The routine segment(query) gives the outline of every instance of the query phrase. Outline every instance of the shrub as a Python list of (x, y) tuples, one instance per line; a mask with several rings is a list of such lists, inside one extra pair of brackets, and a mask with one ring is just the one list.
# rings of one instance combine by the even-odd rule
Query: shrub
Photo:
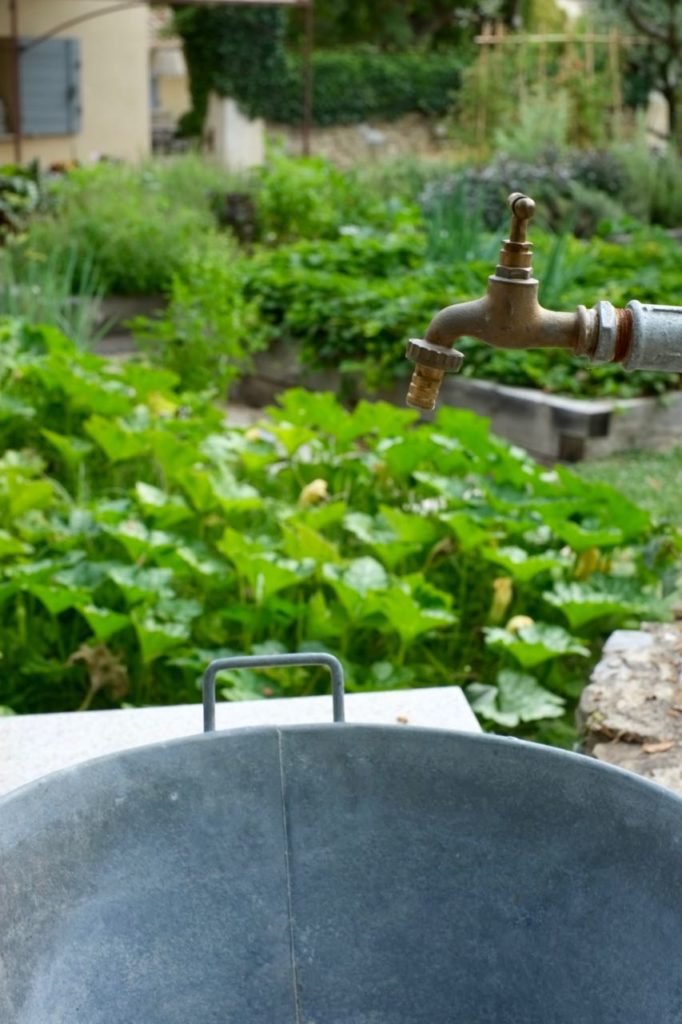
[(343, 227), (362, 225), (389, 227), (393, 223), (418, 218), (418, 211), (403, 202), (391, 202), (378, 190), (363, 189), (354, 174), (341, 171), (321, 158), (292, 159), (273, 154), (264, 166), (253, 173), (247, 183), (256, 207), (259, 236), (264, 241), (276, 243), (304, 238), (336, 238)]
[(91, 168), (74, 170), (55, 186), (56, 211), (51, 215), (33, 220), (25, 237), (24, 246), (28, 253), (51, 257), (60, 268), (69, 265), (74, 245), (86, 260), (94, 260), (104, 290), (109, 294), (160, 293), (169, 286), (173, 273), (183, 262), (186, 251), (194, 245), (197, 238), (211, 233), (215, 227), (208, 194), (200, 201), (198, 194), (203, 188), (204, 175), (201, 186), (194, 185), (194, 205), (187, 204), (176, 185), (181, 178), (179, 170), (172, 170), (167, 180), (158, 166), (140, 169), (112, 164), (101, 164)]
[[(393, 120), (413, 111), (435, 116), (444, 116), (451, 105), (452, 95), (459, 88), (462, 63), (460, 58), (444, 52), (430, 53), (420, 51), (387, 53), (363, 47), (337, 51), (321, 50), (313, 54), (313, 120), (320, 126), (360, 122), (374, 119)], [(301, 59), (289, 57), (287, 74), (276, 90), (272, 90), (264, 100), (258, 112), (270, 121), (286, 124), (299, 124), (303, 116), (303, 69)]]
[[(590, 655), (613, 627), (664, 614), (675, 584), (675, 539), (615, 490), (581, 481), (563, 468), (551, 473), (489, 434), (485, 421), (463, 411), (441, 410), (435, 425), (415, 426), (416, 413), (364, 402), (347, 414), (332, 396), (289, 392), (262, 428), (245, 431), (226, 428), (221, 411), (181, 389), (174, 374), (131, 363), (115, 366), (79, 352), (55, 330), (36, 331), (14, 322), (0, 328), (0, 381), (4, 414), (0, 420), (0, 640), (3, 652), (0, 704), (25, 712), (197, 700), (199, 674), (215, 656), (268, 649), (326, 649), (342, 657), (351, 689), (463, 683), (487, 720), (518, 734), (571, 739), (570, 710), (588, 675)], [(251, 674), (220, 679), (227, 697), (310, 692), (310, 674)], [(568, 710), (556, 729), (550, 720)]]

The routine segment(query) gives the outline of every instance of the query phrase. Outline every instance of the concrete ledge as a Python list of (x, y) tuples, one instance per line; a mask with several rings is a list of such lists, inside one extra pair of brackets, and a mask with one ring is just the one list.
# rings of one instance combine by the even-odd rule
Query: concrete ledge
[[(195, 705), (21, 716), (0, 718), (0, 795), (49, 773), (100, 756), (153, 743), (186, 737), (202, 732), (202, 706)], [(478, 733), (480, 727), (459, 687), (444, 687), (397, 691), (346, 694), (346, 719), (355, 723), (409, 725)], [(216, 707), (216, 725), (218, 729), (265, 725), (283, 725), (331, 722), (333, 701), (328, 696), (240, 702), (219, 702)]]

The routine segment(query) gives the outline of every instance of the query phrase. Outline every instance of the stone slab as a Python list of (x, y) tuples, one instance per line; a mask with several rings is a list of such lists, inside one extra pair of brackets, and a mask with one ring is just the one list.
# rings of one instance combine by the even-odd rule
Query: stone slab
[(578, 711), (578, 725), (584, 735), (585, 750), (600, 760), (633, 771), (682, 795), (682, 622), (645, 624), (641, 630), (617, 630), (605, 645), (602, 658), (593, 671), (590, 682), (581, 695)]
[[(34, 715), (0, 718), (0, 795), (49, 773), (96, 757), (150, 744), (189, 736), (202, 731), (202, 707), (195, 705)], [(443, 687), (409, 690), (346, 694), (346, 719), (353, 723), (409, 725), (479, 733), (480, 727), (460, 688)], [(286, 725), (330, 722), (332, 717), (331, 697), (321, 696), (241, 702), (219, 702), (216, 707), (216, 728), (221, 729), (266, 725)]]

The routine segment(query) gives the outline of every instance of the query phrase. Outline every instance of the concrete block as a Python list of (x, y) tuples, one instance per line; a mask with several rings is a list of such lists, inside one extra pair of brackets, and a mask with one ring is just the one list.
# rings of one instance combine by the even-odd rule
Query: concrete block
[[(0, 795), (49, 773), (100, 756), (157, 742), (185, 737), (202, 731), (202, 707), (195, 705), (34, 715), (0, 718)], [(480, 727), (460, 688), (443, 687), (410, 690), (346, 694), (346, 719), (354, 723), (409, 725), (478, 733)], [(216, 729), (332, 722), (332, 702), (329, 696), (219, 703), (216, 707)]]

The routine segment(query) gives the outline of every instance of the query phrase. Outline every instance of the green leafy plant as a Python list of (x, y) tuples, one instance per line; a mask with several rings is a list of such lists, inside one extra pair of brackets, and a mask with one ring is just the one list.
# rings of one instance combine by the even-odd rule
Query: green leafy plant
[(46, 209), (49, 204), (42, 173), (36, 160), (26, 166), (8, 165), (0, 166), (0, 244), (12, 237), (20, 234), (26, 229), (31, 217), (40, 211)]
[(70, 336), (79, 347), (90, 347), (107, 327), (99, 322), (100, 301), (103, 292), (93, 259), (87, 255), (82, 256), (74, 246), (61, 256), (52, 252), (46, 256), (24, 253), (14, 245), (0, 251), (0, 315), (23, 318), (34, 324), (46, 324), (56, 327)]
[(141, 346), (158, 362), (177, 374), (188, 389), (213, 389), (225, 397), (231, 381), (249, 369), (249, 355), (266, 344), (257, 320), (256, 307), (245, 298), (243, 287), (243, 264), (235, 256), (234, 247), (226, 242), (206, 251), (192, 251), (187, 254), (182, 270), (175, 273), (171, 283), (168, 306), (164, 314), (157, 319), (137, 318), (131, 325)]
[[(351, 690), (460, 683), (469, 687), (484, 722), (520, 735), (548, 735), (570, 743), (570, 713), (601, 640), (614, 626), (630, 624), (641, 615), (662, 615), (673, 594), (678, 543), (674, 534), (654, 530), (648, 516), (607, 486), (587, 484), (563, 469), (551, 473), (489, 434), (485, 421), (461, 411), (442, 410), (434, 424), (417, 426), (414, 412), (363, 402), (348, 414), (332, 395), (289, 391), (261, 425), (246, 431), (226, 428), (222, 413), (202, 397), (182, 390), (174, 373), (131, 362), (116, 366), (76, 349), (58, 332), (9, 321), (0, 328), (0, 592), (3, 665), (0, 705), (21, 712), (196, 700), (198, 678), (210, 659), (232, 651), (326, 649), (342, 657)], [(328, 680), (309, 674), (252, 673), (221, 678), (221, 690), (230, 698), (323, 691)]]
[(87, 274), (93, 263), (106, 294), (159, 294), (169, 286), (173, 273), (183, 264), (187, 250), (194, 246), (198, 237), (209, 237), (215, 228), (208, 193), (200, 205), (185, 205), (171, 185), (178, 177), (176, 172), (165, 186), (163, 173), (157, 169), (145, 168), (140, 169), (111, 164), (100, 164), (94, 167), (73, 170), (54, 186), (55, 211), (49, 215), (32, 220), (22, 243), (26, 258), (49, 258), (63, 274), (70, 265), (74, 248), (81, 254), (83, 273)]

